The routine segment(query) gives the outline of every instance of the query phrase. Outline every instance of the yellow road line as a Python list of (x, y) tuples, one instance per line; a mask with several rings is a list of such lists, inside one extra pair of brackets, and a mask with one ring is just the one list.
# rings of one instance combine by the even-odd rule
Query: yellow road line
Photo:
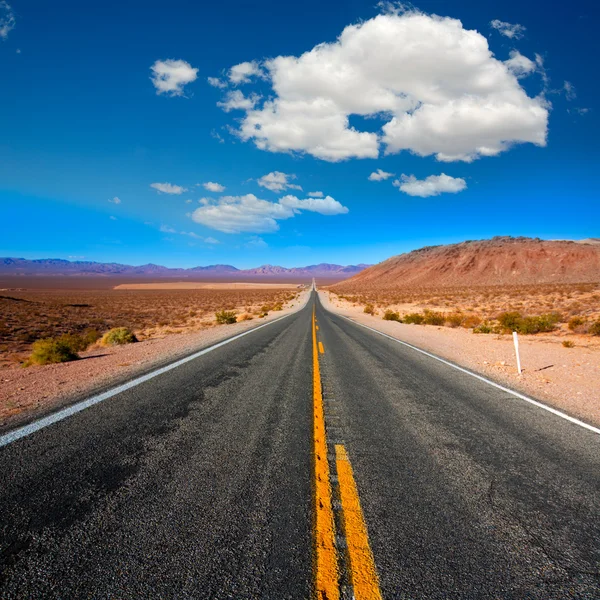
[(320, 340), (318, 343), (319, 352), (322, 354), (324, 354), (324, 347), (322, 342)]
[(335, 543), (335, 528), (331, 497), (330, 475), (328, 462), (324, 412), (318, 354), (315, 315), (315, 310), (313, 306), (312, 327), (313, 355), (313, 365), (314, 455), (315, 503), (314, 539), (315, 547), (315, 595), (318, 600), (339, 600), (338, 571)]
[(360, 504), (358, 492), (347, 453), (343, 445), (336, 445), (336, 463), (343, 515), (345, 534), (350, 565), (351, 579), (355, 600), (382, 600), (378, 577), (368, 538), (368, 532)]

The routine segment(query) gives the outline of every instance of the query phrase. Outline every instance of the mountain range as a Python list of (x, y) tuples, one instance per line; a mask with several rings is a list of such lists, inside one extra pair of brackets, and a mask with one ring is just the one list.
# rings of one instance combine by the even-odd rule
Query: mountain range
[(264, 265), (251, 269), (239, 269), (231, 265), (220, 264), (187, 268), (170, 268), (152, 263), (139, 266), (134, 266), (116, 263), (104, 263), (88, 261), (72, 261), (61, 259), (28, 259), (7, 257), (0, 259), (0, 275), (9, 276), (108, 276), (112, 277), (133, 276), (171, 278), (196, 278), (209, 276), (213, 278), (267, 278), (271, 277), (286, 278), (326, 277), (330, 279), (343, 279), (358, 273), (371, 265), (363, 264), (346, 266), (324, 263), (302, 267), (287, 268), (273, 265)]

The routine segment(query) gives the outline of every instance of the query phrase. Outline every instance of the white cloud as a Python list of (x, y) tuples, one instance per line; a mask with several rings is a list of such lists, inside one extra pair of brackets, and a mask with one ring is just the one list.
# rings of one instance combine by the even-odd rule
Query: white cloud
[(563, 88), (567, 100), (570, 101), (574, 100), (577, 96), (575, 86), (574, 88), (573, 84), (568, 81), (564, 81)]
[(190, 199), (186, 199), (188, 200), (185, 200), (186, 205), (187, 204), (191, 204), (193, 201)]
[(154, 85), (157, 90), (157, 94), (165, 93), (172, 96), (182, 96), (184, 86), (196, 80), (198, 69), (194, 68), (186, 61), (169, 59), (164, 61), (158, 60), (151, 66), (152, 74), (151, 79)]
[[(242, 119), (237, 134), (242, 140), (252, 141), (261, 149), (273, 152), (301, 152), (328, 161), (378, 157), (383, 143), (387, 155), (407, 150), (420, 156), (434, 155), (440, 161), (471, 161), (484, 156), (494, 156), (519, 143), (546, 144), (548, 113), (547, 101), (541, 96), (530, 98), (521, 86), (514, 72), (517, 60), (507, 64), (495, 58), (485, 37), (476, 31), (464, 29), (460, 20), (406, 10), (381, 15), (345, 28), (336, 42), (320, 44), (300, 56), (281, 56), (265, 61), (264, 67), (273, 92), (269, 98), (258, 100)], [(378, 132), (360, 130), (358, 125), (350, 126), (349, 117), (353, 115), (378, 118), (384, 123)], [(520, 74), (526, 61), (520, 60)]]
[(291, 218), (303, 211), (317, 212), (323, 215), (331, 215), (347, 213), (348, 209), (332, 198), (328, 197), (321, 199), (310, 198), (305, 200), (301, 200), (293, 196), (286, 196), (278, 202), (272, 202), (261, 199), (252, 194), (241, 196), (224, 196), (215, 201), (206, 198), (201, 201), (203, 205), (195, 210), (190, 216), (195, 222), (225, 233), (269, 233), (277, 231), (279, 227), (278, 221)]
[(263, 176), (257, 180), (258, 185), (275, 192), (281, 192), (287, 189), (293, 189), (302, 190), (302, 187), (298, 185), (290, 183), (290, 180), (296, 179), (296, 176), (292, 174), (287, 174), (277, 171), (275, 171)]
[(205, 238), (204, 239), (203, 241), (208, 244), (218, 244), (221, 242), (215, 238), (210, 236)]
[(281, 198), (279, 201), (280, 205), (296, 210), (304, 210), (318, 213), (324, 215), (330, 215), (345, 214), (349, 212), (349, 209), (331, 197), (299, 199), (296, 196), (288, 195)]
[(264, 239), (259, 236), (251, 236), (245, 244), (245, 247), (252, 249), (259, 249), (268, 247), (267, 243)]
[(386, 180), (395, 175), (392, 173), (386, 172), (381, 169), (377, 169), (377, 171), (370, 174), (368, 178), (369, 181), (379, 181)]
[(122, 203), (120, 202), (122, 202), (120, 198), (116, 197), (113, 198), (108, 200), (109, 203), (112, 203), (117, 205)]
[(254, 108), (260, 97), (254, 94), (247, 97), (239, 90), (234, 90), (228, 92), (224, 100), (217, 103), (217, 106), (221, 107), (225, 112), (229, 112), (232, 110), (243, 110), (248, 111)]
[(250, 62), (243, 62), (232, 67), (229, 72), (229, 80), (236, 85), (249, 82), (253, 76), (261, 77), (264, 75), (259, 65), (255, 60)]
[[(11, 6), (5, 1), (1, 0), (0, 3), (0, 39), (6, 40), (10, 31), (14, 29), (16, 25), (16, 20)], [(16, 51), (20, 54), (20, 49)]]
[(443, 193), (457, 193), (466, 189), (467, 185), (465, 180), (461, 178), (454, 178), (443, 173), (438, 176), (433, 175), (428, 177), (423, 180), (419, 180), (413, 175), (408, 176), (403, 174), (400, 179), (393, 182), (394, 186), (399, 188), (403, 192), (411, 196), (428, 197), (433, 196), (437, 196)]
[(526, 29), (523, 25), (517, 24), (513, 24), (496, 19), (490, 22), (490, 26), (498, 31), (502, 35), (511, 39), (519, 39), (523, 37)]
[(202, 184), (205, 189), (211, 192), (216, 193), (220, 193), (224, 191), (225, 191), (226, 187), (218, 183), (214, 182), (207, 182), (203, 184)]
[(149, 187), (156, 189), (159, 193), (174, 194), (178, 195), (184, 193), (187, 189), (177, 185), (169, 183), (152, 183)]
[(222, 89), (226, 88), (228, 84), (218, 78), (214, 77), (208, 77), (207, 80), (209, 84), (210, 85), (217, 88)]
[(116, 217), (111, 215), (109, 218), (111, 219), (109, 220), (113, 220), (116, 221), (117, 219)]
[(537, 70), (537, 66), (535, 62), (526, 57), (516, 50), (512, 50), (510, 53), (510, 58), (503, 62), (507, 67), (518, 79), (526, 76)]
[(309, 192), (308, 195), (309, 197), (316, 198), (322, 198), (324, 195), (322, 191), (316, 191), (312, 192)]
[(177, 233), (177, 231), (173, 228), (169, 226), (165, 225), (161, 225), (159, 229), (161, 231), (159, 232), (168, 233)]

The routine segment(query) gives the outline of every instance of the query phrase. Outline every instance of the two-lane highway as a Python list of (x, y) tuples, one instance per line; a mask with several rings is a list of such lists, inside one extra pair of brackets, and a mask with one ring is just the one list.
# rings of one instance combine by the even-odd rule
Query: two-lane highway
[(495, 598), (600, 598), (600, 436), (322, 309), (315, 294), (305, 309), (118, 394), (94, 406), (0, 448), (0, 598), (328, 598)]

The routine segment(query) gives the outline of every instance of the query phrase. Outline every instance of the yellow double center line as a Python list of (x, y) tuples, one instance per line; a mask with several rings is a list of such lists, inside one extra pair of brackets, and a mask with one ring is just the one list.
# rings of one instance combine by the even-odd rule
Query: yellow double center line
[[(322, 342), (317, 342), (317, 330), (314, 307), (313, 306), (312, 324), (313, 358), (314, 441), (315, 515), (314, 532), (315, 554), (315, 595), (318, 600), (340, 600), (340, 570), (338, 566), (338, 553), (336, 549), (336, 531), (332, 500), (332, 491), (327, 453), (327, 444), (319, 360), (319, 351), (323, 352)], [(345, 536), (350, 577), (355, 600), (382, 600), (376, 568), (368, 539), (368, 532), (360, 504), (357, 488), (348, 456), (343, 445), (335, 445), (335, 451), (339, 490), (342, 508), (342, 528), (339, 537)]]

